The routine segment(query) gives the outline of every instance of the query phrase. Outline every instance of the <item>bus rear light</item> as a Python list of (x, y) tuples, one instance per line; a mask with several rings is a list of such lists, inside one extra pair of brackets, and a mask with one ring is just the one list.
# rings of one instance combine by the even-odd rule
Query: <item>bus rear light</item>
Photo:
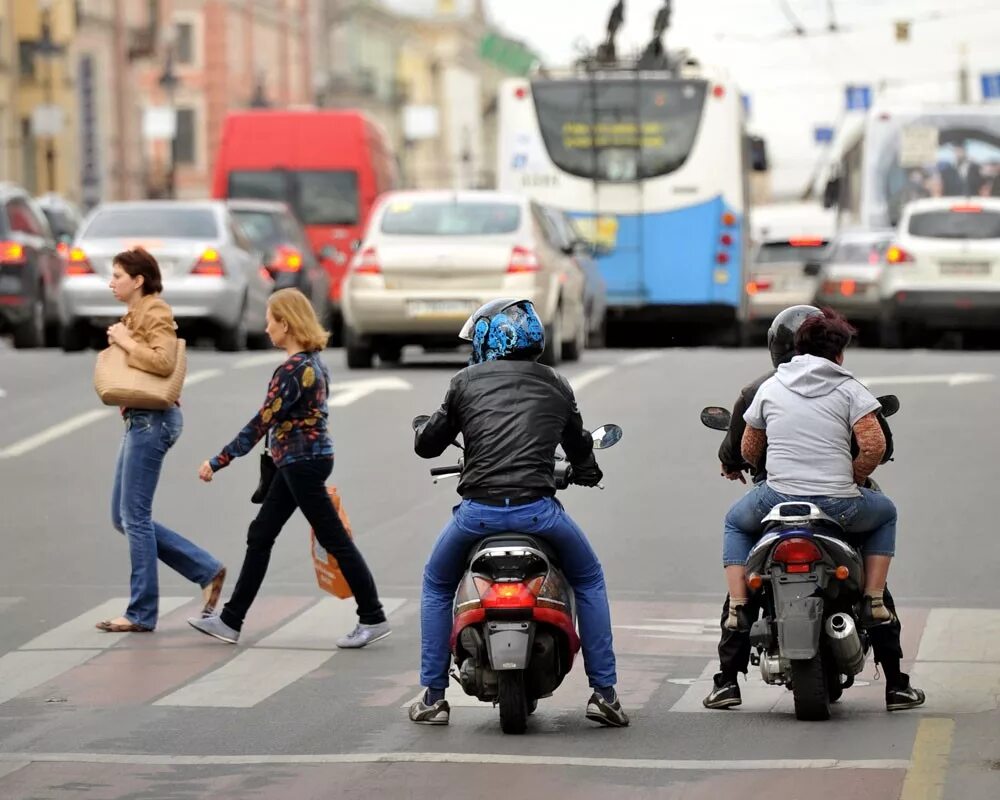
[(522, 100), (526, 98), (528, 94), (527, 88), (520, 86), (514, 90), (514, 95), (517, 99)]
[(903, 249), (896, 245), (892, 245), (886, 252), (886, 261), (890, 264), (899, 264), (911, 262), (914, 260), (912, 255)]
[(74, 276), (94, 274), (92, 267), (86, 254), (80, 247), (72, 247), (69, 251), (67, 258), (66, 274), (69, 276)]
[(825, 241), (821, 238), (817, 237), (795, 237), (788, 240), (790, 246), (795, 247), (821, 247), (825, 245)]
[(536, 254), (532, 249), (517, 245), (513, 247), (507, 271), (508, 273), (513, 274), (534, 273), (539, 271), (540, 267)]
[(13, 265), (20, 265), (25, 263), (26, 259), (24, 249), (20, 243), (12, 241), (2, 241), (0, 244), (0, 264)]
[(716, 258), (717, 264), (724, 265), (729, 262), (729, 257), (728, 253), (724, 252), (718, 252)]
[(725, 88), (721, 85), (715, 85), (713, 88), (712, 93), (714, 97), (720, 99), (725, 96)]
[(730, 234), (726, 233), (720, 237), (720, 241), (722, 245), (727, 247), (733, 245), (733, 238)]
[(356, 256), (352, 265), (352, 271), (357, 274), (370, 275), (378, 275), (382, 274), (382, 269), (378, 257), (377, 251), (375, 247), (369, 246), (360, 251)]
[(222, 263), (221, 256), (217, 250), (213, 248), (207, 248), (202, 254), (198, 262), (192, 270), (191, 274), (202, 276), (219, 277), (225, 274)]
[(735, 225), (736, 221), (736, 216), (731, 212), (726, 212), (722, 214), (721, 220), (723, 225), (729, 227)]

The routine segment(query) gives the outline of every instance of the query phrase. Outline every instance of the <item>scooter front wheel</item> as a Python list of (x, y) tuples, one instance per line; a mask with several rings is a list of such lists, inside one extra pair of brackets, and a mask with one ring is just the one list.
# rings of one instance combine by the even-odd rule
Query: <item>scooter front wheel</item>
[(502, 731), (506, 734), (522, 734), (526, 731), (529, 704), (527, 699), (524, 670), (504, 670), (497, 673), (498, 681), (500, 718)]

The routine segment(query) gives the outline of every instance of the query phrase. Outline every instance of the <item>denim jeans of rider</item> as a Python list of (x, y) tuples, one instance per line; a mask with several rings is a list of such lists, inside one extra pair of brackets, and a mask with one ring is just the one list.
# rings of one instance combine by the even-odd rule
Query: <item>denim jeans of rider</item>
[(112, 525), (128, 539), (131, 564), (131, 595), (129, 605), (124, 615), (131, 622), (150, 629), (155, 628), (158, 620), (158, 559), (187, 579), (203, 587), (211, 581), (223, 566), (213, 556), (184, 537), (152, 519), (152, 506), (165, 455), (180, 437), (184, 425), (180, 409), (175, 407), (167, 410), (128, 410), (125, 415), (125, 431), (117, 459), (111, 502)]
[(794, 496), (778, 493), (765, 483), (753, 487), (731, 507), (726, 516), (723, 539), (723, 562), (725, 566), (744, 565), (751, 550), (764, 532), (763, 519), (775, 505), (785, 502), (810, 502), (838, 521), (847, 532), (861, 535), (864, 540), (861, 548), (864, 555), (894, 555), (897, 517), (897, 512), (892, 500), (882, 493), (861, 488), (859, 497)]
[(453, 601), (455, 592), (466, 567), (469, 550), (481, 539), (494, 534), (514, 531), (545, 538), (558, 552), (563, 572), (574, 590), (585, 668), (591, 687), (612, 687), (617, 683), (610, 614), (603, 571), (596, 555), (584, 534), (555, 499), (545, 498), (527, 505), (499, 507), (486, 505), (467, 500), (455, 507), (453, 518), (438, 537), (425, 567), (421, 600), (421, 684), (426, 687), (443, 690), (447, 688)]
[(257, 516), (249, 526), (245, 558), (233, 593), (220, 615), (224, 623), (236, 630), (241, 630), (244, 619), (259, 590), (267, 571), (273, 546), (282, 529), (296, 510), (300, 509), (315, 533), (318, 543), (335, 558), (355, 598), (360, 623), (377, 624), (386, 620), (373, 577), (362, 555), (344, 527), (327, 491), (326, 482), (332, 471), (334, 462), (332, 458), (320, 458), (294, 462), (278, 468)]

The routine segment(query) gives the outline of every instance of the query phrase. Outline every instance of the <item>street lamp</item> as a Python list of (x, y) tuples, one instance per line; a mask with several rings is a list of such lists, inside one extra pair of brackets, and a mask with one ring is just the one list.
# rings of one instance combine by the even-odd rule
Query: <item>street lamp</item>
[[(47, 62), (46, 78), (44, 91), (47, 110), (51, 114), (54, 107), (54, 60), (63, 54), (63, 47), (55, 43), (51, 34), (51, 10), (46, 5), (41, 14), (41, 33), (35, 48), (35, 54)], [(53, 193), (56, 189), (56, 178), (55, 129), (47, 135), (46, 156), (46, 165), (48, 189)]]
[(158, 79), (159, 86), (163, 89), (167, 96), (168, 106), (174, 117), (174, 122), (170, 142), (170, 158), (166, 183), (166, 195), (173, 200), (175, 196), (175, 173), (177, 157), (177, 120), (175, 100), (175, 93), (180, 81), (174, 70), (174, 51), (173, 44), (169, 43), (166, 50), (163, 70)]

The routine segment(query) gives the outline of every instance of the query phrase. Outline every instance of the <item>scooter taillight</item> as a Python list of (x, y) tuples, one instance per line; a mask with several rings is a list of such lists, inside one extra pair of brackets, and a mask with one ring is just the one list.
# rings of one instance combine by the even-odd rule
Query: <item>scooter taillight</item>
[(536, 578), (526, 583), (512, 582), (491, 583), (481, 594), (480, 599), (483, 608), (492, 609), (529, 608), (536, 606), (537, 593), (541, 590), (543, 578)]
[(774, 550), (771, 557), (773, 561), (785, 564), (785, 571), (789, 573), (805, 573), (810, 571), (812, 563), (823, 559), (820, 549), (808, 538), (790, 537), (779, 543)]

